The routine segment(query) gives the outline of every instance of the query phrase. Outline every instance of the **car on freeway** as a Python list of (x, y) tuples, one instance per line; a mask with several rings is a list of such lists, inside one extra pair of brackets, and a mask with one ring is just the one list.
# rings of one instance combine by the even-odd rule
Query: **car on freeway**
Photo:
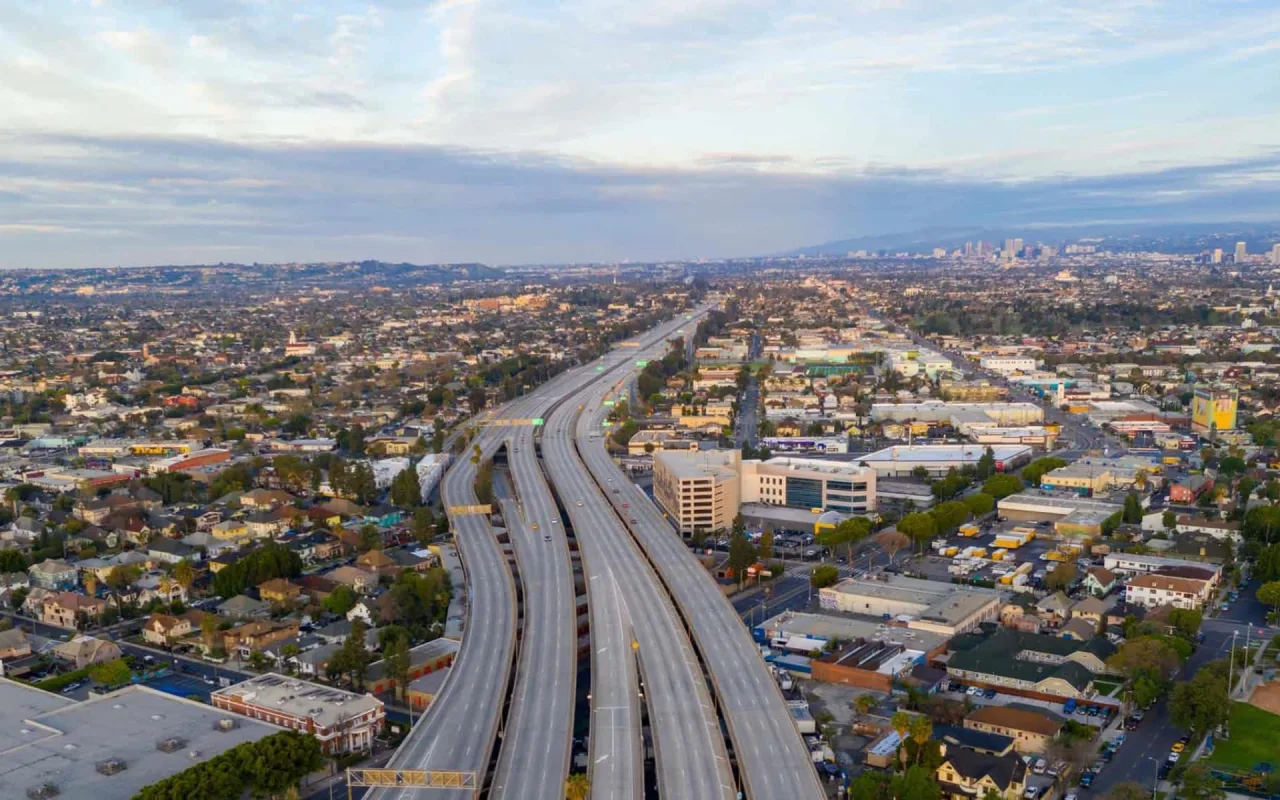
[(633, 517), (634, 518), (630, 518), (630, 523), (633, 524), (637, 524), (637, 519)]
[(551, 538), (550, 534), (544, 534), (543, 539), (544, 542), (550, 542)]
[(624, 501), (621, 505), (623, 509), (624, 508), (629, 508), (629, 503)]
[(533, 523), (531, 526), (531, 530), (536, 532), (539, 528), (539, 527), (537, 523)]
[(578, 507), (582, 507), (584, 504), (582, 500), (578, 500), (576, 503), (576, 504)]

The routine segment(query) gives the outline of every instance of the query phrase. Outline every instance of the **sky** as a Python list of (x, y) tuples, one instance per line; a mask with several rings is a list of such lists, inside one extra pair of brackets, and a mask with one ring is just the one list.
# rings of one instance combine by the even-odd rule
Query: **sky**
[(1103, 222), (1280, 220), (1280, 3), (1249, 0), (1083, 0), (928, 2), (924, 0), (566, 0), (449, 0), (346, 3), (323, 0), (44, 0), (0, 5), (0, 267), (71, 267), (145, 264), (356, 259), (514, 263), (638, 260), (756, 255), (834, 239), (938, 227), (1007, 227), (1016, 236)]

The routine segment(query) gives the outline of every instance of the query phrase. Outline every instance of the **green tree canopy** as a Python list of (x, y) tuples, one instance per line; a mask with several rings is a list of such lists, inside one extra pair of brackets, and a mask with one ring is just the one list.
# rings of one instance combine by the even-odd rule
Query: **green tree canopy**
[(985, 481), (983, 487), (983, 492), (998, 501), (1003, 498), (1023, 491), (1025, 487), (1022, 480), (1015, 475), (1003, 474), (998, 474), (992, 476)]

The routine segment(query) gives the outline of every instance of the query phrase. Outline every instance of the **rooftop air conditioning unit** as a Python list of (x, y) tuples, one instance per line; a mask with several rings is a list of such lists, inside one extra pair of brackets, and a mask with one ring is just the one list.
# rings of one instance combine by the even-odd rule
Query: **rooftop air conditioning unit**
[(171, 753), (183, 748), (186, 744), (186, 740), (178, 737), (172, 737), (156, 741), (156, 749), (166, 753)]
[(104, 775), (114, 775), (126, 769), (126, 764), (123, 760), (116, 758), (111, 758), (94, 764), (96, 771)]
[(230, 731), (238, 727), (238, 721), (232, 718), (222, 718), (213, 723), (213, 728), (216, 730), (225, 732)]
[(46, 783), (31, 787), (26, 790), (26, 797), (30, 800), (46, 800), (58, 796), (60, 792), (57, 786), (51, 783)]

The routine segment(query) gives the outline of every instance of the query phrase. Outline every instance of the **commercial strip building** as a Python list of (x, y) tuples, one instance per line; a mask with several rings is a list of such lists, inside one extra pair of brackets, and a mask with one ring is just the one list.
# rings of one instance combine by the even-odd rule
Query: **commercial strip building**
[(819, 591), (820, 605), (823, 609), (893, 620), (911, 629), (951, 636), (973, 630), (982, 622), (995, 621), (999, 618), (1000, 594), (993, 590), (961, 586), (894, 575), (885, 574), (863, 578), (849, 578)]
[(1086, 539), (1100, 536), (1103, 521), (1122, 510), (1122, 506), (1116, 503), (1088, 498), (1072, 493), (1050, 493), (1042, 491), (1028, 491), (1004, 497), (997, 504), (998, 513), (1012, 522), (1052, 522), (1056, 534), (1063, 537)]
[[(922, 445), (892, 446), (857, 458), (857, 463), (869, 466), (881, 477), (909, 477), (916, 468), (922, 467), (931, 475), (942, 477), (952, 468), (959, 469), (966, 465), (976, 466), (988, 449), (988, 445), (976, 445), (947, 444), (943, 445)], [(991, 445), (998, 471), (1005, 471), (1014, 469), (1030, 461), (1033, 453), (1031, 446), (1021, 445)]]
[(315, 735), (326, 753), (335, 754), (370, 750), (375, 736), (383, 729), (385, 722), (384, 703), (370, 694), (361, 695), (335, 688), (273, 673), (266, 673), (237, 684), (217, 690), (211, 696), (211, 704), (216, 708), (282, 727)]
[(207, 760), (235, 747), (279, 732), (281, 728), (253, 719), (234, 718), (210, 706), (142, 686), (132, 686), (80, 702), (0, 678), (0, 753), (6, 765), (0, 776), (0, 798), (38, 797), (41, 791), (64, 798), (94, 798), (98, 800), (127, 800), (145, 787), (190, 768), (196, 759)]
[(1019, 402), (998, 402), (976, 403), (934, 401), (925, 401), (916, 403), (877, 403), (872, 405), (870, 413), (871, 419), (876, 422), (889, 421), (905, 422), (910, 421), (948, 422), (960, 432), (967, 434), (969, 425), (1015, 427), (1038, 424), (1044, 420), (1043, 408), (1033, 403)]

